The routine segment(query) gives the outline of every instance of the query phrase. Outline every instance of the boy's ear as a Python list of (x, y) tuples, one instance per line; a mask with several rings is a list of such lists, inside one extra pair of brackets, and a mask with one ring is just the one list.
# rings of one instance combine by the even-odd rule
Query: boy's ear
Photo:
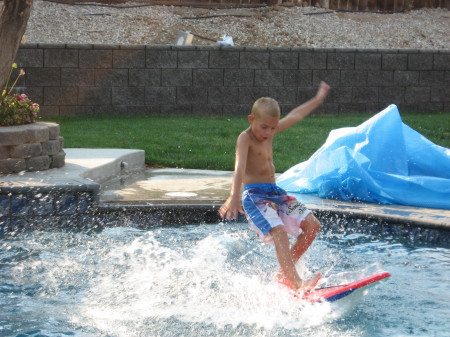
[(250, 114), (249, 116), (248, 114), (248, 119), (249, 123), (252, 123), (254, 120), (254, 116)]

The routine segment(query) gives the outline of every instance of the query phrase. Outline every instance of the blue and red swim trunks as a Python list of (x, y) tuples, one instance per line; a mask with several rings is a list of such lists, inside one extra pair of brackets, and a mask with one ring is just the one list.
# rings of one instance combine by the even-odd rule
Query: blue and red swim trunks
[(272, 228), (279, 226), (284, 226), (284, 229), (290, 234), (297, 238), (301, 233), (300, 224), (311, 211), (307, 208), (293, 196), (289, 196), (286, 191), (274, 184), (270, 183), (246, 184), (243, 190), (242, 199), (243, 207), (249, 224), (262, 240), (266, 243), (271, 243), (272, 239), (269, 233)]

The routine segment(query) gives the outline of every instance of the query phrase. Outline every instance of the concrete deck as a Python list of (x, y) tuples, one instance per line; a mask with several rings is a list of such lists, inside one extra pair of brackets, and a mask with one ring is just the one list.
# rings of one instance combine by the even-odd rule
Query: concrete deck
[[(147, 205), (151, 206), (170, 205), (220, 205), (228, 196), (232, 176), (232, 172), (182, 169), (144, 169), (144, 151), (140, 150), (105, 149), (64, 149), (66, 153), (66, 164), (63, 168), (44, 171), (4, 176), (0, 176), (0, 188), (16, 189), (34, 186), (59, 187), (89, 184), (101, 184), (100, 205)], [(435, 209), (394, 205), (384, 205), (346, 202), (322, 199), (314, 195), (295, 194), (298, 198), (312, 210), (326, 211), (350, 214), (368, 218), (374, 217), (422, 226), (450, 230), (450, 210)]]
[(4, 187), (15, 188), (31, 186), (38, 187), (60, 187), (87, 184), (97, 183), (101, 184), (114, 178), (134, 172), (142, 171), (144, 166), (145, 154), (143, 150), (112, 149), (78, 149), (63, 149), (66, 153), (65, 165), (61, 168), (35, 172), (23, 172), (23, 173), (0, 176), (0, 188)]

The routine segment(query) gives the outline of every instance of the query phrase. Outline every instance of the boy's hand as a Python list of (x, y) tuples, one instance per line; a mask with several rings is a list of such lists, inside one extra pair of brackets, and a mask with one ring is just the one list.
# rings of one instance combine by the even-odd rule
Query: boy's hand
[(281, 132), (292, 126), (300, 121), (307, 116), (323, 102), (328, 94), (330, 87), (329, 85), (322, 81), (320, 84), (316, 94), (314, 97), (290, 111), (286, 116), (279, 121), (276, 132)]
[(319, 86), (316, 96), (320, 101), (323, 101), (329, 93), (330, 87), (329, 85), (322, 81)]
[(230, 196), (226, 201), (221, 207), (219, 210), (219, 214), (222, 219), (231, 220), (236, 220), (238, 216), (238, 213), (244, 214), (244, 210), (243, 210), (239, 199), (235, 199)]

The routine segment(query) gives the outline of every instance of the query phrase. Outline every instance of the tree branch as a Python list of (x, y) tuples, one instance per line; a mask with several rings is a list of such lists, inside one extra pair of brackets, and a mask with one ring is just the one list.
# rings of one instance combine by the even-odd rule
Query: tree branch
[(3, 5), (0, 11), (0, 80), (0, 93), (4, 86), (12, 65), (16, 56), (22, 37), (26, 30), (27, 23), (30, 16), (33, 0), (3, 0)]

